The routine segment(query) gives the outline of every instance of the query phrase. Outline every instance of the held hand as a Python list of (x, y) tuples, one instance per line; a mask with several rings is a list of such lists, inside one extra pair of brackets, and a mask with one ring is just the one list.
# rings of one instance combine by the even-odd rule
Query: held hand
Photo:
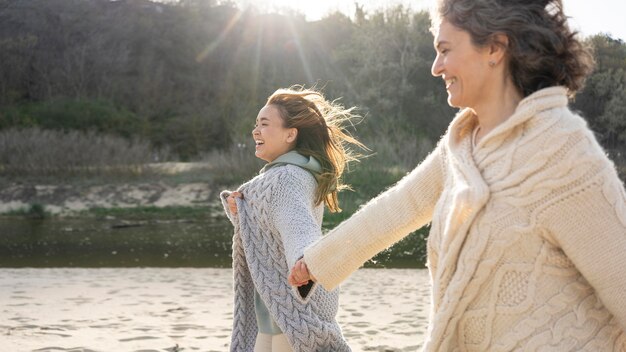
[(299, 259), (295, 264), (289, 276), (288, 281), (290, 285), (295, 286), (302, 286), (307, 284), (311, 280), (316, 281), (312, 274), (309, 272), (304, 259)]
[(237, 213), (237, 207), (236, 203), (235, 198), (238, 198), (243, 199), (243, 194), (239, 192), (232, 192), (227, 198), (227, 202), (231, 213), (234, 215), (238, 214)]

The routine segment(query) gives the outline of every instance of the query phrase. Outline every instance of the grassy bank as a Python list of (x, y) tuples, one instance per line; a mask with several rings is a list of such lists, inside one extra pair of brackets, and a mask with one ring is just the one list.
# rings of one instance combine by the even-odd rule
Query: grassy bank
[[(62, 218), (98, 223), (107, 223), (110, 229), (133, 227), (144, 230), (151, 226), (170, 226), (179, 222), (216, 225), (223, 232), (218, 235), (222, 243), (213, 247), (225, 250), (220, 255), (228, 255), (231, 245), (231, 227), (216, 196), (221, 189), (235, 189), (239, 185), (257, 174), (262, 165), (246, 147), (239, 146), (228, 151), (214, 152), (193, 163), (163, 163), (141, 168), (142, 172), (126, 173), (122, 171), (115, 173), (80, 173), (42, 175), (32, 172), (19, 179), (18, 183), (53, 185), (57, 184), (74, 190), (73, 197), (86, 190), (105, 189), (105, 193), (98, 193), (96, 197), (110, 197), (112, 193), (104, 194), (115, 188), (119, 198), (126, 197), (135, 190), (142, 188), (154, 189), (158, 185), (187, 185), (191, 183), (205, 184), (210, 191), (202, 204), (191, 203), (184, 206), (156, 206), (152, 205), (118, 206), (114, 200), (108, 207), (94, 206), (87, 209), (63, 214), (61, 218), (47, 210), (51, 207), (45, 201), (29, 202), (22, 208), (3, 214), (2, 218), (13, 217), (41, 221), (44, 228), (46, 223), (63, 222)], [(364, 204), (402, 178), (413, 166), (407, 155), (425, 154), (414, 149), (402, 155), (392, 153), (374, 154), (351, 166), (344, 176), (344, 182), (354, 189), (342, 191), (339, 196), (342, 212), (335, 213), (326, 212), (323, 225), (324, 232), (332, 229), (355, 212)], [(426, 228), (407, 237), (366, 264), (369, 267), (419, 267), (424, 265)], [(17, 179), (6, 174), (0, 181), (6, 185), (15, 184)], [(385, 150), (384, 146), (378, 145), (378, 150)], [(133, 185), (128, 192), (125, 187)]]

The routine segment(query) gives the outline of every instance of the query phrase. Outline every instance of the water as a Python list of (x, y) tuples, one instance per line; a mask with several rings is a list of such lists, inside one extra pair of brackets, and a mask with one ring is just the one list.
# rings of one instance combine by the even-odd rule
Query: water
[[(165, 221), (159, 220), (122, 222), (118, 219), (80, 218), (51, 218), (40, 220), (16, 217), (0, 217), (0, 267), (95, 267), (202, 267), (225, 268), (231, 267), (232, 235), (233, 227), (225, 217), (196, 217), (192, 219)], [(380, 253), (365, 264), (367, 268), (423, 268), (425, 256), (425, 240), (427, 231), (425, 229), (410, 235), (389, 249)], [(337, 224), (329, 224), (324, 226), (332, 228)]]
[(232, 226), (227, 220), (222, 218), (178, 221), (158, 221), (121, 223), (117, 220), (91, 219), (69, 219), (57, 218), (38, 220), (23, 218), (0, 218), (0, 267), (211, 267), (222, 268), (231, 266), (231, 248)]

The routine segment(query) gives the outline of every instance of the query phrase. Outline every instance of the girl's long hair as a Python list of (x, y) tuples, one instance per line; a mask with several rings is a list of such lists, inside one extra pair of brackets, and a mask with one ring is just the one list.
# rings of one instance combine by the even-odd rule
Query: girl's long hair
[(295, 86), (288, 89), (279, 89), (268, 98), (266, 105), (272, 105), (278, 108), (286, 128), (296, 128), (298, 131), (295, 150), (303, 155), (315, 157), (322, 165), (322, 172), (318, 180), (315, 198), (316, 205), (324, 202), (331, 212), (341, 212), (337, 195), (339, 191), (349, 187), (341, 182), (341, 177), (348, 162), (358, 160), (359, 156), (350, 148), (350, 144), (367, 150), (363, 144), (349, 134), (345, 129), (346, 123), (351, 123), (358, 115), (353, 113), (354, 107), (346, 109), (336, 101), (329, 101), (325, 99), (321, 92), (313, 89), (305, 89), (299, 86)]

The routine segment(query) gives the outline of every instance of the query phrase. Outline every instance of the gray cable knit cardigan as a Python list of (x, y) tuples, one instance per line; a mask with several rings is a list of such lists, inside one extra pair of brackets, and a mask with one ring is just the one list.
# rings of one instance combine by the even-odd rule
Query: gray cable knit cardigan
[(238, 191), (244, 193), (244, 199), (237, 199), (238, 215), (230, 213), (226, 199), (231, 192), (223, 191), (220, 196), (227, 214), (235, 228), (233, 240), (234, 304), (233, 327), (230, 351), (253, 351), (258, 330), (254, 311), (254, 291), (255, 287), (276, 323), (286, 336), (293, 350), (297, 352), (329, 351), (338, 352), (351, 350), (344, 339), (335, 318), (338, 307), (338, 290), (329, 292), (316, 283), (304, 298), (287, 280), (290, 269), (303, 254), (303, 249), (321, 237), (321, 224), (323, 213), (323, 205), (314, 205), (314, 195), (317, 184), (312, 174), (298, 166), (285, 165), (271, 168), (241, 186)]

